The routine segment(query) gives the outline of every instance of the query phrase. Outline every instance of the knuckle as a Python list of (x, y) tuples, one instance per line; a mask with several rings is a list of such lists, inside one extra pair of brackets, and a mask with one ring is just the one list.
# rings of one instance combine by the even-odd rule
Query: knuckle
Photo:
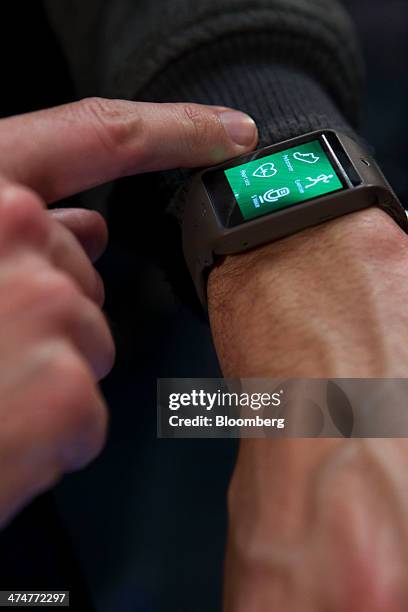
[(65, 443), (63, 447), (63, 463), (67, 469), (76, 469), (92, 460), (100, 451), (103, 446), (106, 437), (107, 423), (107, 411), (92, 375), (86, 363), (69, 343), (61, 342), (50, 365), (50, 377), (59, 388), (63, 400), (59, 408), (60, 418), (62, 419)]
[(75, 305), (78, 301), (80, 296), (79, 291), (75, 283), (69, 277), (62, 273), (57, 272), (51, 282), (51, 289), (54, 296), (59, 296), (59, 300), (69, 307), (74, 303)]
[(108, 323), (104, 316), (100, 315), (101, 316), (105, 332), (105, 338), (103, 348), (101, 348), (98, 363), (98, 367), (96, 371), (97, 376), (100, 381), (110, 373), (114, 366), (116, 358), (116, 348), (114, 340)]
[(189, 132), (193, 134), (194, 147), (202, 145), (208, 141), (212, 125), (211, 117), (200, 107), (194, 104), (183, 104), (182, 107), (185, 119), (189, 128)]
[(76, 306), (80, 298), (79, 292), (75, 284), (69, 277), (64, 274), (52, 269), (47, 270), (34, 276), (31, 280), (31, 291), (32, 301), (46, 306), (47, 313), (54, 315), (60, 314), (62, 316), (67, 312), (76, 313)]
[(115, 359), (115, 347), (108, 323), (101, 310), (92, 300), (84, 296), (74, 282), (65, 274), (52, 270), (48, 270), (44, 273), (34, 274), (29, 282), (31, 286), (25, 285), (26, 300), (35, 314), (39, 329), (47, 337), (53, 338), (57, 335), (66, 339), (73, 343), (84, 357), (91, 365), (98, 379), (104, 378), (113, 367)]
[(103, 307), (105, 300), (105, 286), (103, 280), (101, 276), (96, 269), (94, 272), (94, 284), (92, 292), (92, 297), (99, 308)]
[(2, 230), (7, 238), (22, 238), (26, 243), (35, 241), (41, 244), (45, 243), (49, 226), (47, 215), (45, 213), (43, 204), (39, 197), (29, 189), (20, 185), (8, 184), (0, 187), (0, 218)]
[(89, 97), (78, 102), (80, 112), (85, 114), (87, 119), (90, 120), (103, 146), (107, 149), (109, 153), (115, 153), (132, 145), (138, 137), (142, 135), (143, 131), (143, 122), (141, 114), (138, 111), (138, 104), (122, 100), (113, 100), (96, 97)]
[[(80, 326), (73, 332), (82, 351), (89, 356), (94, 372), (98, 379), (102, 379), (110, 372), (113, 367), (115, 359), (115, 346), (107, 319), (98, 307), (90, 301), (84, 301), (81, 306), (81, 310), (77, 317), (80, 319)], [(81, 334), (81, 330), (86, 330), (90, 333), (91, 341), (88, 345), (92, 344), (93, 350), (89, 353), (84, 346), (84, 337), (82, 332), (82, 341), (77, 333)]]

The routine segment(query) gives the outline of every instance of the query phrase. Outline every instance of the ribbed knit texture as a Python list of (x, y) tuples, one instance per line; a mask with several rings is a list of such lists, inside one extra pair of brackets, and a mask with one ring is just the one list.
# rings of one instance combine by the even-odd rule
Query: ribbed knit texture
[[(93, 95), (155, 101), (187, 101), (226, 105), (248, 112), (256, 120), (260, 133), (260, 147), (321, 128), (333, 128), (349, 132), (357, 125), (362, 78), (361, 59), (352, 24), (337, 0), (106, 0), (44, 0), (51, 20), (65, 50), (80, 96)], [(167, 271), (178, 294), (186, 299), (194, 299), (192, 284), (188, 283), (181, 251), (177, 225), (169, 215), (161, 215), (177, 189), (191, 172), (177, 171), (140, 176), (132, 181), (121, 182), (115, 192), (109, 214), (112, 239), (131, 246), (135, 241), (134, 227), (148, 228), (138, 239), (138, 248), (156, 258)], [(137, 206), (142, 201), (149, 202), (149, 206)]]
[(224, 39), (185, 55), (155, 79), (151, 86), (143, 91), (143, 99), (162, 101), (175, 101), (184, 100), (214, 104), (222, 104), (248, 112), (256, 120), (260, 130), (260, 144), (264, 145), (318, 129), (330, 127), (348, 131), (350, 129), (347, 122), (327, 90), (314, 78), (306, 72), (278, 60), (271, 61), (268, 54), (267, 45), (263, 46), (259, 40), (247, 36), (244, 40), (237, 37)]
[[(202, 47), (174, 62), (144, 91), (142, 99), (160, 101), (178, 101), (183, 100), (213, 104), (221, 104), (247, 112), (253, 117), (259, 127), (260, 147), (323, 128), (333, 128), (353, 135), (352, 129), (327, 92), (313, 77), (291, 66), (269, 62), (266, 49), (261, 46), (261, 41), (251, 40), (247, 36), (244, 41), (239, 37), (228, 38)], [(160, 201), (167, 201), (181, 182), (189, 177), (195, 171), (172, 171), (161, 174), (161, 178), (156, 184), (156, 189), (160, 189)]]
[[(45, 0), (46, 7), (65, 49), (80, 91), (81, 95), (103, 95), (130, 98), (138, 98), (165, 73), (176, 75), (173, 64), (193, 51), (198, 51), (196, 63), (208, 68), (214, 63), (223, 59), (218, 50), (210, 50), (216, 41), (228, 39), (240, 59), (255, 53), (256, 64), (266, 66), (278, 63), (290, 65), (313, 76), (333, 98), (348, 120), (354, 123), (358, 106), (361, 81), (361, 62), (353, 26), (338, 0), (103, 0), (58, 0)], [(182, 84), (178, 80), (173, 81), (175, 95)], [(200, 55), (200, 47), (206, 47), (205, 55)], [(219, 82), (219, 93), (226, 93)]]
[[(259, 146), (264, 146), (322, 128), (333, 128), (353, 135), (353, 131), (326, 89), (312, 76), (290, 65), (271, 62), (267, 52), (267, 42), (247, 35), (230, 37), (199, 48), (174, 62), (153, 81), (143, 92), (142, 99), (160, 101), (174, 101), (187, 100), (193, 102), (227, 105), (249, 113), (257, 123), (260, 135)], [(183, 178), (188, 177), (192, 172), (163, 172), (168, 190), (161, 193), (162, 200), (168, 198)]]
[[(226, 105), (248, 112), (257, 122), (260, 133), (260, 147), (317, 129), (331, 127), (348, 132), (357, 124), (361, 83), (361, 61), (353, 28), (347, 15), (336, 0), (169, 0), (86, 0), (61, 0), (57, 3), (45, 0), (46, 7), (67, 53), (81, 95), (103, 95), (153, 101), (188, 101)], [(174, 172), (164, 174), (165, 181), (156, 181), (155, 188), (160, 190), (160, 201), (164, 202), (187, 173)]]

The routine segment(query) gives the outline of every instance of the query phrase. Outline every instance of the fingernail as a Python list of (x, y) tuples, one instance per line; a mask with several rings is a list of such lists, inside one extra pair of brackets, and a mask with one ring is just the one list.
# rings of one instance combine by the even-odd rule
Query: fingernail
[(252, 144), (256, 138), (257, 128), (254, 120), (248, 115), (239, 111), (227, 111), (220, 113), (220, 119), (231, 140), (235, 143), (242, 146), (248, 146)]

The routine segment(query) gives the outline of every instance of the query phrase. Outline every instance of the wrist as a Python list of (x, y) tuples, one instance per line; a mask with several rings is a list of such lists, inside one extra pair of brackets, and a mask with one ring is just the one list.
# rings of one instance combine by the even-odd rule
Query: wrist
[(405, 277), (408, 266), (405, 235), (388, 215), (374, 208), (343, 217), (250, 252), (227, 258), (211, 272), (208, 285), (209, 312), (214, 338), (224, 375), (232, 377), (376, 377), (405, 375), (404, 365), (408, 360), (401, 338), (402, 330), (407, 329)]
[(294, 611), (305, 609), (304, 604), (308, 602), (307, 610), (344, 610), (403, 609), (406, 600), (405, 561), (406, 533), (403, 518), (407, 506), (404, 492), (406, 484), (406, 442), (402, 440), (248, 440), (243, 440), (229, 495), (229, 530), (226, 565), (225, 596), (224, 612), (252, 612), (272, 609)]

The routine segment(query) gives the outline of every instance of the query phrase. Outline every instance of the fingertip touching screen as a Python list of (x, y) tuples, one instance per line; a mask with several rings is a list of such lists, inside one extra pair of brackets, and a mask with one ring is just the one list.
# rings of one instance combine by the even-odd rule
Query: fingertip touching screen
[(315, 138), (292, 147), (260, 156), (256, 154), (246, 162), (215, 172), (206, 179), (206, 187), (217, 211), (217, 215), (224, 226), (232, 227), (259, 217), (311, 200), (333, 193), (347, 189), (352, 186), (348, 177), (327, 138), (323, 135), (322, 139)]

